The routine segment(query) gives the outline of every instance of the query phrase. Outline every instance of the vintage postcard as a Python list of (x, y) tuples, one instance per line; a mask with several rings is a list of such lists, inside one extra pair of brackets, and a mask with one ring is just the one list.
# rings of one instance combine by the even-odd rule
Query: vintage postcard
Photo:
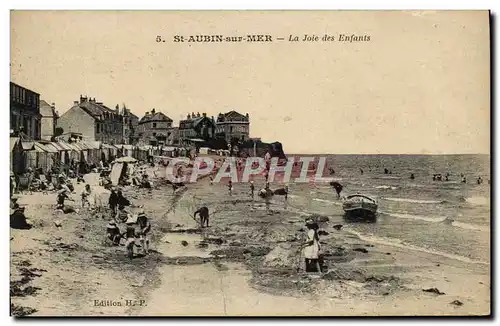
[(490, 13), (486, 11), (15, 11), (11, 11), (10, 154), (10, 307), (12, 316), (487, 316), (491, 314), (491, 287), (490, 46)]

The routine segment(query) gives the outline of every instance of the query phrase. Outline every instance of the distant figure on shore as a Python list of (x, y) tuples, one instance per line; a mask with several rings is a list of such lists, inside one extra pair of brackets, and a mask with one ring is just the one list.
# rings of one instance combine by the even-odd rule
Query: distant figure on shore
[(445, 176), (445, 181), (449, 181), (449, 176), (451, 175), (447, 172)]
[(334, 169), (330, 167), (329, 170), (330, 175), (334, 175), (335, 174), (335, 170)]
[(195, 212), (194, 213), (194, 217), (196, 220), (196, 215), (199, 214), (200, 216), (200, 224), (203, 229), (206, 223), (206, 227), (209, 227), (209, 211), (208, 207), (204, 206), (200, 208)]
[(464, 176), (463, 175), (461, 183), (462, 182), (463, 183), (467, 183), (466, 177)]
[(415, 179), (415, 177), (413, 173), (410, 175), (410, 179), (413, 180)]
[(364, 172), (363, 169), (360, 168), (360, 173), (362, 176)]
[(231, 179), (230, 181), (229, 179), (228, 186), (229, 195), (232, 196), (233, 187)]
[(116, 215), (118, 203), (118, 197), (114, 188), (112, 188), (111, 191), (108, 201), (108, 204), (111, 211), (111, 215), (114, 219), (115, 214)]
[(337, 194), (338, 198), (340, 198), (340, 195), (343, 189), (343, 187), (340, 183), (336, 182), (332, 182), (329, 184), (333, 187)]
[(479, 185), (482, 184), (483, 181), (480, 175), (477, 180), (477, 184)]
[(384, 168), (384, 174), (389, 174), (389, 170), (386, 168)]
[(251, 197), (254, 198), (254, 192), (255, 188), (254, 183), (253, 181), (250, 181), (250, 185)]

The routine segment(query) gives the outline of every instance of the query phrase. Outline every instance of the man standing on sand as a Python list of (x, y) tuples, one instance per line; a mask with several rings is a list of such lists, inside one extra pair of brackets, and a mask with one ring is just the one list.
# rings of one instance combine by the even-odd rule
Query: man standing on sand
[(229, 179), (228, 186), (229, 195), (232, 196), (232, 192), (233, 188), (232, 181), (230, 180)]
[(108, 202), (110, 210), (111, 210), (111, 216), (114, 218), (117, 212), (116, 207), (117, 209), (118, 201), (118, 196), (114, 188), (112, 188), (111, 191)]

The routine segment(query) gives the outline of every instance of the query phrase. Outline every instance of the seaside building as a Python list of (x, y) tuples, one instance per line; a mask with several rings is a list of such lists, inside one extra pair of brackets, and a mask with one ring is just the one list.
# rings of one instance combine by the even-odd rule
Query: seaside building
[(124, 144), (129, 144), (134, 145), (138, 143), (139, 138), (137, 132), (138, 127), (139, 123), (139, 117), (133, 114), (124, 104), (121, 112), (123, 119), (123, 134), (122, 136)]
[(34, 140), (40, 139), (41, 133), (40, 96), (39, 94), (33, 91), (12, 82), (10, 82), (10, 124), (11, 134), (14, 136), (22, 136)]
[(200, 115), (199, 111), (196, 115), (193, 111), (193, 113), (187, 115), (187, 118), (179, 122), (179, 127), (178, 131), (179, 143), (180, 146), (187, 146), (191, 145), (195, 142), (200, 143), (208, 141), (214, 137), (216, 128), (214, 117), (209, 118), (205, 112)]
[(231, 144), (244, 142), (249, 139), (249, 128), (250, 124), (249, 117), (248, 113), (245, 115), (239, 113), (234, 110), (226, 113), (219, 113), (216, 123), (216, 134), (218, 138), (224, 138), (227, 144)]
[(118, 105), (116, 105), (115, 110), (110, 109), (101, 102), (97, 102), (95, 98), (94, 99), (80, 96), (80, 101), (75, 101), (73, 106), (58, 119), (57, 127), (61, 127), (65, 133), (81, 133), (86, 140), (99, 141), (110, 144), (118, 144), (123, 143), (123, 116), (120, 114)]
[(46, 140), (51, 140), (55, 134), (58, 116), (57, 111), (56, 113), (55, 103), (50, 104), (43, 100), (40, 100), (40, 104), (41, 126), (41, 139)]
[(144, 116), (138, 121), (137, 134), (138, 132), (139, 143), (143, 144), (156, 146), (159, 145), (170, 145), (173, 140), (174, 135), (175, 131), (172, 125), (173, 121), (170, 117), (166, 116), (163, 112), (157, 111), (153, 108), (151, 112), (146, 112)]

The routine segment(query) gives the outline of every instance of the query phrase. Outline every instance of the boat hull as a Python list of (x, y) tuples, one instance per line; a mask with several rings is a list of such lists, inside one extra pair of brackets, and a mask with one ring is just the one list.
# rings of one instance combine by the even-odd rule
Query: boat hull
[(346, 217), (353, 221), (359, 220), (368, 221), (375, 221), (377, 212), (378, 205), (376, 203), (363, 201), (362, 202), (356, 201), (355, 202), (346, 201), (343, 205), (344, 212)]

